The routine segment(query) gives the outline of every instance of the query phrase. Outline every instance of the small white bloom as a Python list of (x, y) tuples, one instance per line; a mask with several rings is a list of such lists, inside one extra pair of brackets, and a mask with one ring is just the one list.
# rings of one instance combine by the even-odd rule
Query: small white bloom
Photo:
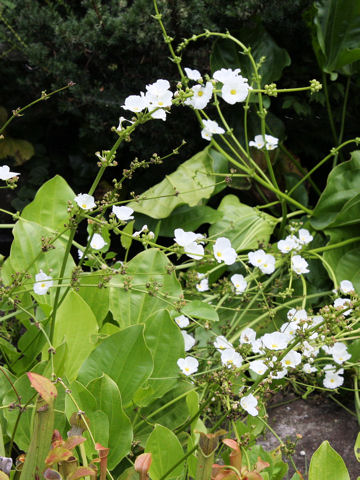
[(285, 368), (275, 373), (271, 373), (270, 376), (273, 379), (281, 379), (285, 377), (289, 371)]
[(188, 376), (196, 372), (197, 372), (199, 363), (198, 364), (198, 360), (193, 357), (189, 356), (188, 356), (184, 358), (180, 358), (177, 360), (177, 364), (182, 371), (186, 376)]
[(262, 360), (256, 360), (249, 363), (249, 369), (259, 375), (263, 375), (268, 369), (268, 368)]
[(281, 361), (282, 365), (286, 368), (290, 368), (288, 367), (294, 368), (301, 363), (302, 355), (294, 350), (290, 350), (284, 357)]
[(74, 200), (82, 210), (89, 210), (96, 207), (96, 205), (95, 200), (93, 196), (88, 194), (78, 194), (74, 199)]
[(218, 263), (223, 262), (228, 265), (232, 265), (236, 261), (237, 255), (236, 251), (231, 246), (230, 240), (224, 237), (219, 237), (216, 241), (213, 247), (214, 256)]
[(298, 242), (295, 236), (289, 235), (284, 240), (280, 240), (277, 245), (278, 249), (283, 253), (285, 254), (297, 249), (298, 247)]
[(191, 106), (195, 109), (203, 109), (206, 107), (212, 96), (213, 90), (213, 86), (211, 82), (207, 82), (205, 86), (199, 84), (192, 87), (193, 96), (186, 99), (184, 104)]
[(351, 281), (347, 280), (344, 280), (340, 282), (340, 290), (344, 295), (349, 294), (354, 292), (354, 287)]
[(49, 288), (53, 286), (53, 282), (52, 277), (47, 275), (40, 269), (39, 273), (35, 275), (35, 279), (36, 281), (34, 284), (33, 289), (35, 294), (42, 295), (46, 294), (49, 289)]
[(180, 315), (180, 316), (175, 317), (175, 321), (180, 328), (186, 328), (189, 324), (190, 323), (189, 318), (184, 315)]
[(5, 165), (4, 165), (0, 167), (0, 179), (5, 181), (20, 175), (20, 173), (15, 172), (11, 172), (9, 166)]
[(274, 332), (272, 333), (268, 333), (264, 334), (261, 338), (263, 345), (267, 348), (271, 350), (280, 350), (286, 348), (290, 340), (290, 336), (286, 334), (281, 332)]
[(248, 327), (241, 332), (240, 339), (239, 341), (241, 345), (244, 344), (251, 344), (256, 338), (256, 333), (252, 328)]
[(135, 218), (134, 217), (133, 215), (132, 215), (134, 211), (132, 208), (125, 206), (112, 206), (112, 211), (120, 221), (127, 221)]
[(246, 289), (247, 285), (247, 282), (243, 276), (244, 275), (238, 274), (234, 274), (230, 279), (235, 288), (235, 294), (239, 294), (243, 293)]
[(138, 113), (147, 108), (148, 104), (146, 97), (145, 97), (143, 92), (142, 91), (140, 95), (131, 95), (126, 98), (124, 104), (121, 108), (131, 111), (135, 113)]
[(235, 367), (239, 367), (242, 365), (243, 359), (241, 355), (232, 348), (224, 349), (221, 353), (221, 361), (223, 365), (229, 367), (227, 368)]
[(255, 267), (260, 267), (264, 261), (266, 256), (266, 253), (263, 251), (265, 250), (256, 250), (258, 251), (250, 252), (248, 254), (249, 263)]
[(256, 416), (258, 415), (258, 411), (256, 407), (257, 407), (258, 403), (257, 399), (255, 398), (253, 394), (248, 394), (250, 395), (245, 396), (240, 399), (240, 404), (243, 409), (252, 416)]
[(346, 316), (350, 315), (352, 313), (352, 309), (350, 308), (348, 308), (352, 306), (350, 299), (341, 298), (337, 298), (334, 302), (334, 306), (335, 308), (340, 310), (344, 310), (343, 315)]
[(90, 247), (96, 250), (101, 250), (107, 243), (100, 234), (96, 233), (94, 233), (90, 243)]
[(217, 336), (214, 343), (213, 343), (216, 349), (220, 352), (227, 349), (233, 349), (233, 345), (223, 336)]
[(291, 258), (291, 262), (292, 270), (296, 273), (300, 275), (301, 274), (309, 273), (308, 264), (304, 258), (303, 258), (299, 255), (295, 255)]
[(232, 105), (239, 102), (243, 102), (247, 98), (249, 90), (249, 86), (246, 79), (240, 76), (238, 76), (226, 81), (223, 85), (221, 92), (223, 100), (228, 103)]
[(208, 278), (204, 278), (197, 284), (196, 285), (196, 289), (200, 292), (204, 292), (209, 290)]
[(280, 331), (283, 333), (285, 333), (291, 337), (292, 340), (296, 335), (296, 330), (300, 328), (298, 324), (295, 322), (286, 322), (281, 326)]
[(260, 269), (262, 273), (269, 274), (273, 273), (275, 269), (275, 258), (274, 256), (270, 254), (266, 254), (261, 265), (259, 265), (259, 269)]
[(151, 95), (156, 96), (160, 96), (167, 92), (170, 88), (170, 84), (168, 80), (160, 79), (155, 82), (146, 86), (146, 89)]
[(221, 83), (225, 83), (234, 79), (238, 77), (240, 72), (240, 68), (234, 69), (236, 70), (222, 68), (221, 70), (214, 71), (213, 78)]
[(305, 363), (302, 368), (303, 372), (309, 374), (313, 373), (317, 371), (316, 367), (313, 366), (309, 363)]
[(302, 309), (298, 310), (294, 308), (291, 308), (287, 313), (287, 317), (289, 320), (290, 321), (299, 323), (300, 321), (304, 321), (308, 319), (307, 313), (306, 310)]
[(339, 387), (343, 384), (344, 380), (344, 378), (336, 372), (328, 371), (327, 371), (323, 380), (323, 384), (325, 388), (331, 389), (335, 389)]
[(221, 134), (225, 133), (225, 130), (221, 127), (220, 127), (216, 121), (210, 120), (203, 120), (203, 123), (204, 127), (201, 132), (201, 136), (206, 140), (211, 140), (213, 134)]
[[(163, 121), (166, 121), (166, 114), (168, 113), (166, 110), (159, 108), (158, 109), (151, 112), (151, 117), (155, 119), (159, 119)], [(152, 110), (152, 108), (149, 109)]]
[(251, 342), (250, 343), (252, 348), (252, 352), (256, 354), (264, 354), (265, 352), (263, 344), (261, 339), (256, 339)]
[(351, 354), (347, 351), (347, 345), (341, 342), (337, 342), (329, 349), (329, 353), (333, 356), (334, 361), (339, 364), (343, 363), (351, 358)]
[(298, 233), (299, 239), (299, 243), (303, 245), (307, 245), (309, 243), (313, 240), (313, 237), (307, 229), (300, 229)]
[(278, 142), (279, 140), (277, 138), (270, 135), (265, 134), (265, 138), (261, 135), (256, 135), (254, 139), (254, 140), (249, 142), (249, 146), (252, 146), (258, 149), (262, 149), (265, 147), (266, 150), (273, 150), (277, 148), (278, 146)]
[(198, 81), (200, 78), (201, 80), (201, 75), (199, 71), (195, 69), (191, 69), (186, 67), (184, 69), (187, 77), (191, 80)]
[(199, 259), (203, 258), (204, 254), (204, 250), (203, 246), (195, 242), (190, 243), (184, 246), (184, 251), (187, 256), (194, 259)]
[(150, 234), (154, 235), (153, 232), (150, 232), (147, 225), (145, 223), (141, 229), (141, 230), (134, 232), (132, 236), (136, 238), (137, 237), (144, 233), (150, 235)]
[(121, 130), (122, 132), (123, 128), (122, 123), (125, 122), (130, 122), (128, 123), (133, 124), (134, 122), (129, 120), (122, 116), (120, 116), (119, 119), (119, 124), (116, 130), (120, 132)]
[(196, 342), (195, 338), (191, 335), (186, 332), (187, 331), (181, 330), (184, 340), (184, 347), (185, 351), (188, 351), (192, 349)]
[(205, 236), (201, 234), (197, 234), (193, 232), (187, 232), (180, 228), (176, 228), (174, 232), (175, 238), (174, 236), (174, 241), (179, 245), (184, 247), (194, 242), (201, 241), (204, 237)]

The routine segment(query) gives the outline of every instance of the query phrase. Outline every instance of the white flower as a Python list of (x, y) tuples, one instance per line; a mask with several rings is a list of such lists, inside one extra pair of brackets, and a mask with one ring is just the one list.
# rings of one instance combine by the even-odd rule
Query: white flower
[(220, 352), (227, 349), (233, 349), (233, 345), (223, 336), (217, 336), (214, 343), (213, 343), (216, 349)]
[(131, 111), (135, 113), (138, 113), (147, 108), (148, 104), (146, 97), (145, 97), (143, 92), (142, 91), (140, 95), (131, 95), (126, 98), (124, 104), (121, 108)]
[(343, 363), (351, 358), (351, 354), (349, 353), (348, 353), (346, 344), (345, 344), (341, 342), (337, 342), (329, 349), (329, 353), (333, 356), (334, 361), (339, 364)]
[(240, 339), (239, 341), (241, 345), (244, 344), (251, 344), (256, 338), (256, 333), (252, 328), (248, 327), (241, 332)]
[(166, 114), (169, 113), (165, 110), (160, 108), (151, 112), (151, 117), (155, 119), (160, 119), (164, 121), (166, 120)]
[(298, 242), (295, 236), (289, 235), (284, 240), (280, 240), (277, 245), (278, 249), (283, 253), (285, 254), (291, 252), (291, 250), (296, 250), (298, 247)]
[(101, 250), (107, 243), (100, 234), (96, 233), (94, 233), (90, 243), (90, 247), (96, 250)]
[(181, 330), (184, 340), (184, 347), (185, 351), (188, 351), (192, 349), (196, 342), (195, 338), (191, 335), (186, 332), (187, 331)]
[(241, 355), (232, 348), (224, 349), (221, 353), (221, 360), (222, 364), (230, 368), (233, 366), (238, 368), (242, 365), (243, 359)]
[(123, 130), (122, 123), (125, 122), (125, 121), (131, 123), (129, 124), (133, 124), (134, 122), (129, 120), (122, 116), (120, 116), (119, 119), (119, 124), (116, 130), (119, 132)]
[(204, 249), (202, 245), (195, 243), (197, 242), (193, 242), (184, 246), (184, 251), (187, 256), (194, 259), (201, 259), (204, 255)]
[(309, 273), (308, 264), (305, 259), (300, 256), (301, 255), (295, 255), (291, 258), (291, 262), (292, 270), (296, 273), (300, 275), (300, 274)]
[(250, 395), (245, 396), (240, 399), (240, 404), (243, 409), (252, 416), (256, 416), (258, 415), (258, 411), (256, 407), (257, 407), (258, 403), (257, 399), (255, 398), (253, 394), (248, 394)]
[(199, 84), (192, 87), (193, 96), (185, 100), (185, 104), (191, 106), (196, 109), (204, 109), (210, 100), (212, 96), (213, 86), (211, 82), (207, 82), (205, 86)]
[(135, 218), (134, 217), (133, 215), (132, 215), (134, 211), (132, 208), (125, 206), (112, 206), (112, 211), (120, 221), (127, 221)]
[(236, 261), (237, 255), (236, 251), (232, 248), (230, 240), (224, 237), (219, 237), (216, 241), (213, 247), (214, 256), (218, 263), (223, 262), (228, 265), (232, 265)]
[(35, 282), (33, 287), (34, 291), (35, 294), (42, 295), (46, 294), (49, 289), (49, 288), (53, 286), (53, 282), (52, 277), (47, 275), (40, 269), (39, 273), (35, 275), (35, 278), (36, 282)]
[(225, 133), (225, 130), (221, 127), (220, 127), (216, 121), (210, 120), (203, 120), (204, 129), (201, 132), (201, 136), (206, 140), (211, 140), (213, 134), (221, 134)]
[(0, 179), (5, 181), (17, 176), (21, 174), (16, 172), (11, 172), (9, 166), (5, 165), (4, 165), (0, 167)]
[(75, 201), (81, 209), (85, 210), (89, 210), (96, 207), (96, 205), (95, 200), (93, 196), (88, 194), (78, 194), (74, 199)]
[(188, 317), (185, 316), (185, 315), (181, 315), (177, 317), (175, 317), (175, 321), (180, 328), (184, 328), (188, 326), (190, 322), (189, 321)]
[(291, 337), (292, 340), (295, 337), (297, 328), (300, 328), (298, 324), (295, 322), (286, 322), (281, 326), (280, 331), (283, 333), (285, 333)]
[(152, 84), (147, 85), (146, 88), (147, 92), (151, 95), (158, 97), (162, 95), (167, 92), (170, 88), (170, 84), (168, 80), (160, 79), (158, 80)]
[(83, 257), (84, 253), (82, 250), (78, 249), (78, 258), (81, 259)]
[(344, 295), (349, 294), (354, 292), (354, 287), (351, 281), (347, 280), (344, 280), (340, 282), (340, 290)]
[(204, 292), (209, 290), (208, 280), (207, 278), (203, 278), (197, 285), (196, 283), (196, 289), (200, 292)]
[(275, 373), (276, 374), (272, 373), (271, 372), (270, 377), (274, 379), (281, 379), (285, 377), (289, 371), (285, 368)]
[(141, 229), (141, 230), (134, 232), (132, 236), (136, 238), (140, 236), (142, 234), (147, 234), (150, 239), (153, 239), (155, 236), (153, 232), (151, 231), (149, 231), (148, 226), (145, 224)]
[(263, 251), (265, 250), (256, 250), (258, 251), (250, 252), (248, 254), (249, 263), (255, 267), (260, 267), (265, 259), (266, 255), (267, 254)]
[(186, 67), (184, 69), (187, 77), (191, 80), (198, 81), (201, 77), (201, 75), (199, 71), (195, 69), (191, 69)]
[(325, 388), (331, 389), (335, 389), (339, 387), (343, 384), (344, 378), (336, 372), (332, 371), (327, 371), (323, 380), (323, 384)]
[[(170, 90), (152, 89), (146, 93), (146, 97), (148, 109), (150, 111), (156, 108), (164, 108), (171, 107), (173, 94)], [(147, 86), (147, 88), (151, 86)]]
[(298, 233), (299, 237), (299, 243), (302, 245), (306, 245), (312, 241), (313, 240), (313, 236), (310, 234), (308, 230), (304, 229), (300, 229)]
[(247, 285), (247, 281), (244, 279), (243, 275), (239, 274), (234, 274), (230, 279), (235, 288), (235, 294), (239, 294), (243, 293), (246, 289)]
[(176, 228), (174, 232), (175, 238), (174, 236), (174, 241), (179, 245), (184, 247), (192, 243), (200, 240), (204, 238), (204, 235), (200, 234), (197, 234), (193, 232), (187, 232), (180, 228)]
[(259, 375), (263, 375), (267, 370), (268, 368), (262, 360), (256, 360), (249, 363), (249, 369)]
[(273, 150), (277, 148), (278, 146), (278, 142), (279, 140), (277, 138), (270, 135), (265, 134), (265, 138), (261, 135), (256, 135), (254, 139), (254, 140), (249, 142), (249, 146), (252, 146), (258, 149), (262, 149), (265, 147), (266, 150)]
[(351, 314), (352, 310), (352, 309), (348, 307), (352, 306), (352, 305), (349, 299), (341, 298), (337, 298), (334, 302), (334, 307), (337, 309), (341, 310), (345, 310), (343, 313), (344, 316), (347, 316)]
[(261, 339), (257, 339), (250, 342), (252, 348), (252, 352), (256, 354), (261, 354), (265, 353), (265, 351), (263, 347), (263, 344)]
[(220, 82), (225, 83), (234, 79), (238, 77), (240, 72), (240, 68), (234, 69), (236, 70), (222, 68), (221, 70), (214, 71), (213, 78), (216, 80)]
[(180, 358), (177, 360), (177, 364), (182, 371), (186, 376), (188, 376), (194, 373), (198, 370), (198, 364), (199, 366), (198, 360), (193, 357), (189, 356), (188, 356), (184, 359), (185, 358)]
[(294, 308), (293, 308), (289, 310), (287, 314), (287, 318), (291, 321), (295, 322), (299, 322), (303, 320), (307, 320), (308, 318), (306, 310), (302, 309), (298, 310)]
[(269, 274), (273, 273), (275, 269), (275, 258), (274, 256), (270, 254), (266, 254), (261, 265), (259, 265), (259, 269), (260, 269), (262, 273)]
[(268, 333), (264, 334), (261, 338), (263, 345), (267, 348), (271, 350), (280, 350), (286, 348), (290, 340), (290, 336), (286, 334), (281, 332), (274, 332), (272, 333)]
[(310, 365), (312, 364), (309, 363), (305, 363), (302, 368), (303, 372), (309, 374), (313, 373), (317, 371), (316, 367)]
[(301, 354), (297, 352), (294, 350), (290, 350), (284, 357), (281, 361), (282, 365), (286, 368), (290, 368), (288, 367), (294, 368), (301, 363), (301, 358), (302, 358)]
[(226, 81), (223, 85), (221, 92), (223, 100), (232, 105), (236, 103), (244, 101), (247, 98), (249, 90), (249, 86), (247, 82), (247, 79), (239, 76)]

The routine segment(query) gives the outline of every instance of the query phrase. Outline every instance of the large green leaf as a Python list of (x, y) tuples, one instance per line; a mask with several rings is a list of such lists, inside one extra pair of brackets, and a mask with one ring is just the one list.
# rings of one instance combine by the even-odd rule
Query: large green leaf
[(321, 196), (314, 210), (311, 222), (312, 226), (317, 229), (324, 229), (330, 227), (342, 226), (344, 224), (351, 224), (356, 223), (356, 219), (360, 224), (360, 219), (358, 216), (359, 209), (357, 200), (360, 193), (360, 151), (355, 151), (351, 153), (351, 160), (342, 163), (333, 169), (329, 174), (326, 187)]
[(118, 332), (105, 339), (90, 355), (85, 361), (80, 370), (79, 375), (79, 379), (83, 384), (87, 384), (95, 378), (101, 377), (104, 373), (114, 380), (119, 388), (124, 406), (127, 406), (131, 401), (135, 393), (146, 381), (149, 377), (153, 369), (153, 362), (151, 354), (145, 343), (143, 333), (144, 329), (144, 325), (133, 325)]
[(330, 73), (338, 71), (343, 67), (360, 59), (360, 3), (355, 0), (320, 0), (315, 3), (315, 15), (314, 19), (315, 29), (315, 33), (313, 36), (313, 41), (316, 50), (320, 50), (321, 54), (318, 58), (321, 68), (326, 72)]
[(328, 480), (332, 478), (336, 478), (336, 480), (351, 480), (345, 464), (341, 457), (330, 445), (328, 441), (324, 441), (317, 450), (316, 450), (311, 459), (308, 478), (310, 480)]
[(75, 379), (81, 365), (94, 348), (96, 338), (94, 338), (98, 330), (98, 325), (95, 317), (92, 311), (86, 302), (75, 292), (70, 290), (61, 304), (57, 311), (56, 316), (53, 344), (55, 348), (60, 345), (65, 341), (67, 346), (67, 355), (63, 366), (65, 374), (70, 381)]
[(219, 317), (217, 312), (213, 306), (209, 304), (198, 300), (195, 300), (190, 302), (182, 308), (182, 313), (191, 317), (203, 320), (210, 321), (218, 321)]
[(223, 236), (228, 238), (231, 241), (232, 247), (238, 251), (241, 250), (254, 249), (258, 248), (259, 243), (268, 242), (276, 224), (276, 220), (271, 216), (241, 203), (236, 195), (227, 195), (220, 203), (218, 210), (223, 213), (222, 219), (211, 226), (209, 230), (209, 235), (217, 237)]
[[(18, 272), (25, 272), (31, 275), (32, 279), (27, 281), (25, 285), (31, 291), (36, 275), (41, 269), (47, 274), (55, 278), (59, 276), (65, 251), (65, 244), (69, 235), (65, 234), (54, 243), (55, 249), (44, 252), (42, 248), (42, 237), (53, 237), (55, 233), (64, 230), (64, 223), (68, 220), (67, 202), (74, 199), (75, 194), (61, 177), (57, 176), (44, 184), (39, 190), (34, 199), (23, 211), (13, 230), (14, 240), (12, 244), (9, 258), (5, 261), (2, 271), (2, 278), (5, 284), (10, 284), (12, 280), (11, 274)], [(70, 255), (66, 265), (64, 276), (70, 278), (71, 272), (75, 265)], [(55, 289), (50, 289), (50, 295), (44, 295), (41, 299), (41, 303), (52, 303), (55, 293)]]
[(215, 156), (214, 151), (210, 150), (209, 146), (179, 166), (176, 171), (166, 176), (164, 180), (158, 184), (152, 187), (141, 195), (139, 201), (128, 204), (136, 212), (142, 213), (154, 218), (158, 219), (167, 217), (175, 208), (181, 205), (186, 204), (192, 207), (196, 206), (201, 200), (209, 198), (213, 194), (217, 180), (215, 173), (215, 163), (219, 154)]
[[(160, 480), (173, 466), (179, 462), (184, 455), (184, 453), (180, 443), (176, 436), (172, 431), (161, 425), (156, 425), (146, 444), (145, 451), (152, 453), (152, 462), (149, 473), (152, 480)], [(182, 473), (184, 462), (180, 462), (169, 474), (166, 478), (169, 479), (175, 478)]]
[[(279, 47), (270, 35), (259, 22), (255, 27), (246, 27), (236, 32), (235, 35), (246, 47), (251, 47), (251, 52), (257, 64), (263, 56), (266, 58), (259, 71), (262, 85), (268, 84), (277, 80), (281, 77), (283, 69), (291, 63), (290, 57), (285, 49)], [(230, 40), (220, 39), (214, 42), (211, 57), (211, 68), (212, 72), (222, 68), (241, 69), (241, 74), (247, 78), (252, 79), (253, 71), (249, 58), (241, 52), (243, 51), (237, 44)]]
[[(113, 277), (110, 283), (110, 309), (113, 315), (114, 319), (118, 321), (121, 327), (144, 322), (150, 316), (158, 310), (169, 307), (169, 302), (175, 302), (180, 299), (181, 291), (181, 287), (174, 273), (169, 273), (169, 268), (172, 265), (164, 254), (160, 251), (156, 249), (149, 249), (140, 253), (127, 264), (127, 275), (117, 275)], [(155, 286), (155, 282), (158, 289), (152, 296), (146, 286), (148, 284)], [(124, 283), (129, 275), (131, 278), (131, 287), (126, 289)]]
[(109, 310), (109, 289), (103, 287), (99, 289), (98, 285), (103, 276), (101, 270), (97, 273), (82, 273), (80, 276), (80, 288), (78, 292), (79, 294), (85, 301), (88, 304), (96, 318), (100, 327)]
[(98, 378), (89, 383), (87, 389), (95, 396), (97, 409), (103, 412), (107, 415), (109, 428), (108, 437), (108, 444), (106, 445), (110, 450), (108, 458), (108, 466), (111, 471), (130, 451), (132, 439), (132, 429), (130, 421), (123, 409), (121, 397), (119, 389), (115, 382), (105, 374), (100, 378)]

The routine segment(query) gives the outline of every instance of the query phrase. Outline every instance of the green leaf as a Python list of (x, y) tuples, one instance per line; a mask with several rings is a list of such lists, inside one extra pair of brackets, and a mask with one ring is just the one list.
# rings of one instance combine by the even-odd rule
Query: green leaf
[(105, 373), (102, 377), (95, 379), (88, 384), (87, 388), (95, 397), (97, 406), (97, 410), (104, 412), (108, 419), (109, 430), (108, 435), (109, 440), (107, 446), (110, 450), (108, 457), (108, 466), (111, 471), (130, 451), (132, 439), (132, 429), (130, 421), (123, 409), (121, 397), (119, 389), (115, 382), (108, 376)]
[(145, 343), (143, 333), (144, 325), (133, 325), (118, 332), (105, 339), (101, 344), (97, 346), (86, 360), (82, 366), (79, 373), (79, 380), (84, 384), (86, 384), (95, 378), (101, 377), (104, 373), (114, 380), (119, 388), (122, 400), (125, 407), (130, 403), (135, 393), (144, 383), (149, 377), (153, 368), (153, 361), (150, 352)]
[(340, 455), (331, 447), (328, 441), (324, 441), (312, 456), (310, 464), (308, 480), (328, 480), (334, 477), (336, 471), (336, 480), (350, 480), (350, 477), (344, 462)]
[(360, 432), (357, 436), (356, 441), (354, 447), (354, 453), (356, 458), (359, 463), (360, 461)]
[(320, 67), (326, 72), (331, 73), (339, 70), (346, 65), (351, 64), (360, 59), (360, 2), (349, 0), (320, 0), (315, 3), (315, 15), (314, 19), (315, 29), (315, 34), (313, 34), (313, 41), (315, 48), (320, 50), (322, 55), (317, 57), (320, 59)]
[[(132, 243), (133, 239), (131, 236), (129, 237), (126, 235), (121, 235), (120, 242), (121, 240), (121, 245), (127, 250), (129, 249)], [(134, 221), (130, 221), (123, 229), (122, 231), (127, 234), (130, 235), (134, 234), (133, 233), (134, 227)]]
[[(234, 36), (238, 38), (247, 47), (251, 47), (251, 52), (257, 64), (263, 56), (267, 58), (261, 66), (259, 73), (262, 76), (261, 83), (263, 85), (279, 80), (282, 75), (283, 69), (291, 63), (290, 57), (285, 49), (279, 47), (270, 35), (259, 22), (255, 27), (246, 27), (235, 32)], [(222, 68), (241, 69), (241, 75), (251, 80), (253, 73), (252, 65), (248, 57), (243, 54), (242, 50), (237, 44), (230, 40), (225, 40), (221, 39), (214, 42), (211, 57), (211, 71), (213, 72)]]
[(209, 321), (219, 321), (219, 317), (217, 312), (214, 307), (207, 303), (202, 302), (198, 300), (196, 300), (189, 303), (184, 307), (182, 309), (182, 314), (199, 319)]
[[(148, 249), (135, 256), (127, 265), (127, 275), (117, 275), (113, 277), (110, 283), (110, 309), (114, 317), (121, 327), (147, 321), (145, 320), (158, 310), (169, 307), (169, 303), (166, 299), (167, 296), (173, 302), (179, 299), (182, 291), (179, 283), (174, 273), (169, 273), (169, 269), (172, 265), (164, 254), (160, 251), (156, 249)], [(149, 294), (146, 284), (150, 284), (157, 287), (158, 291), (153, 294)], [(126, 289), (123, 282), (127, 280), (127, 276), (131, 276), (131, 287)]]
[[(160, 425), (156, 425), (153, 431), (149, 437), (145, 448), (145, 452), (151, 452), (152, 456), (152, 462), (149, 473), (152, 480), (158, 480), (170, 470), (176, 463), (180, 461), (184, 454), (183, 450), (179, 441), (174, 433), (170, 430)], [(179, 476), (182, 472), (184, 462), (181, 462), (176, 468), (172, 470), (166, 478), (170, 480)]]
[[(340, 212), (343, 216), (342, 210), (345, 204), (359, 195), (360, 191), (360, 151), (355, 151), (351, 153), (351, 159), (335, 167), (329, 174), (326, 187), (321, 195), (315, 208), (310, 222), (313, 227), (320, 230), (331, 226), (336, 223), (336, 219)], [(355, 201), (355, 207), (354, 214), (357, 210)], [(345, 211), (348, 213), (348, 207)], [(351, 202), (350, 207), (353, 206)]]
[(100, 327), (109, 310), (109, 295), (110, 291), (108, 287), (99, 288), (98, 285), (102, 278), (102, 274), (101, 270), (99, 273), (81, 273), (80, 278), (80, 287), (78, 293), (89, 306), (96, 318)]
[(55, 325), (53, 344), (55, 348), (60, 345), (65, 341), (67, 346), (67, 355), (64, 364), (64, 371), (69, 381), (75, 379), (81, 365), (88, 356), (94, 347), (92, 336), (97, 335), (98, 327), (96, 319), (92, 311), (85, 301), (75, 292), (70, 290), (57, 311)]
[(240, 250), (257, 249), (259, 244), (268, 242), (276, 224), (275, 218), (269, 215), (241, 203), (236, 195), (228, 195), (223, 198), (218, 208), (223, 215), (222, 219), (211, 226), (209, 230), (209, 235), (217, 237), (224, 236), (230, 240), (233, 248)]
[(216, 180), (214, 173), (212, 153), (209, 146), (178, 167), (176, 171), (167, 176), (163, 181), (148, 190), (141, 195), (139, 201), (130, 203), (129, 206), (137, 212), (145, 214), (153, 218), (159, 219), (167, 217), (175, 208), (181, 205), (186, 204), (192, 207), (196, 206), (200, 200), (209, 198), (214, 192)]

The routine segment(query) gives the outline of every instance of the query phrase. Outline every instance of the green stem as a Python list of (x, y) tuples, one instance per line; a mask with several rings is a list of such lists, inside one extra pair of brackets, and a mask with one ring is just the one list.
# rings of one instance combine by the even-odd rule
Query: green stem
[[(341, 122), (339, 135), (337, 143), (338, 146), (342, 141), (344, 132), (346, 112), (349, 95), (350, 86), (351, 80), (351, 76), (348, 76), (345, 89), (344, 100), (342, 109)], [(333, 164), (333, 168), (337, 165), (338, 153), (334, 156)]]
[(338, 137), (337, 136), (335, 127), (334, 120), (331, 107), (328, 90), (327, 77), (325, 73), (326, 72), (322, 72), (322, 81), (324, 89), (325, 97), (326, 104), (329, 121), (332, 134), (335, 145), (337, 145), (338, 141)]
[(307, 253), (313, 254), (318, 253), (323, 253), (321, 252), (332, 250), (355, 242), (360, 241), (360, 237), (353, 237), (355, 238), (348, 239), (334, 244), (316, 248), (308, 251)]

